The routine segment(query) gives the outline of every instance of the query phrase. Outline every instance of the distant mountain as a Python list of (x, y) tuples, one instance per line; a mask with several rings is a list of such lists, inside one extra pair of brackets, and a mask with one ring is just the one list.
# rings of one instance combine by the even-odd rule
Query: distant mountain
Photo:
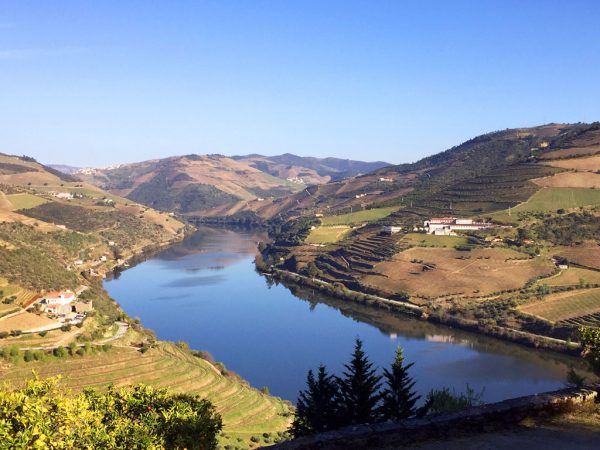
[(230, 158), (222, 155), (188, 155), (153, 160), (130, 164), (117, 165), (102, 169), (79, 169), (74, 174), (84, 180), (110, 192), (164, 211), (175, 211), (188, 215), (203, 215), (210, 210), (214, 216), (218, 211), (230, 212), (251, 202), (262, 202), (284, 197), (304, 189), (307, 185), (318, 184), (387, 165), (386, 163), (369, 163), (331, 158), (324, 159), (299, 157), (294, 155), (284, 155), (273, 157), (253, 155)]
[(234, 211), (225, 212), (221, 209), (208, 212), (215, 215), (231, 214), (246, 210), (251, 211), (265, 219), (281, 215), (290, 217), (315, 213), (333, 214), (359, 208), (386, 206), (401, 206), (403, 214), (421, 217), (433, 214), (454, 214), (473, 215), (507, 208), (525, 200), (541, 187), (532, 180), (554, 174), (558, 169), (542, 163), (544, 159), (577, 155), (581, 152), (587, 155), (600, 154), (600, 123), (588, 124), (550, 124), (536, 127), (511, 129), (481, 135), (445, 151), (423, 159), (415, 163), (385, 166), (367, 174), (309, 187), (294, 195), (259, 204), (252, 202)]
[(76, 172), (77, 176), (110, 192), (164, 211), (175, 211), (185, 214), (200, 214), (205, 210), (225, 205), (233, 206), (241, 202), (270, 197), (278, 197), (288, 195), (302, 189), (302, 184), (275, 177), (254, 167), (243, 161), (238, 161), (222, 155), (187, 155), (114, 166), (103, 169), (83, 169)]
[(389, 165), (389, 163), (379, 161), (375, 162), (365, 162), (346, 159), (330, 158), (303, 157), (287, 153), (279, 156), (266, 156), (255, 154), (243, 156), (234, 156), (233, 159), (245, 161), (251, 165), (274, 176), (287, 179), (289, 178), (300, 179), (307, 185), (320, 184), (367, 173)]

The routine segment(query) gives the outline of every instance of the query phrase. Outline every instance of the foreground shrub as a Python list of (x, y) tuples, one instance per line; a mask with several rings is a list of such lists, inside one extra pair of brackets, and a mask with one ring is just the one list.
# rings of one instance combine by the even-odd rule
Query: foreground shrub
[(57, 449), (83, 448), (126, 449), (212, 449), (217, 447), (216, 437), (222, 426), (221, 417), (216, 413), (211, 403), (186, 394), (174, 394), (165, 389), (157, 389), (144, 385), (137, 385), (130, 388), (118, 389), (110, 388), (104, 393), (89, 388), (79, 395), (69, 395), (59, 388), (59, 377), (45, 380), (35, 379), (28, 381), (24, 389), (12, 391), (0, 391), (0, 441), (4, 448), (34, 448)]

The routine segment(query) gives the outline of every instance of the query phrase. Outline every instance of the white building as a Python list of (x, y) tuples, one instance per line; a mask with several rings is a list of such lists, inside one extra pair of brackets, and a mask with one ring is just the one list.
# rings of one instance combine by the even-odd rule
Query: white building
[(65, 290), (58, 292), (49, 292), (43, 296), (43, 302), (47, 304), (62, 305), (66, 305), (70, 303), (75, 300), (75, 295), (73, 291), (69, 290)]
[(497, 225), (491, 223), (475, 222), (471, 219), (460, 219), (452, 217), (448, 217), (446, 218), (433, 218), (424, 222), (424, 227), (427, 233), (437, 235), (451, 235), (455, 231), (462, 231), (479, 230), (493, 228)]

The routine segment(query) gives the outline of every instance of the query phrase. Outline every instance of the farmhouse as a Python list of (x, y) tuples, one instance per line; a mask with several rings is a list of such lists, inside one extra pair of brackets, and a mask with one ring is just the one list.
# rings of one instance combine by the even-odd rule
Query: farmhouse
[(461, 231), (478, 230), (494, 228), (496, 225), (491, 223), (475, 222), (471, 219), (461, 219), (453, 217), (448, 217), (444, 218), (433, 218), (424, 222), (424, 227), (427, 233), (437, 235), (448, 235), (453, 234), (454, 231)]
[(75, 295), (73, 291), (69, 290), (65, 290), (58, 292), (50, 292), (42, 296), (44, 297), (42, 302), (48, 305), (67, 305), (75, 300)]

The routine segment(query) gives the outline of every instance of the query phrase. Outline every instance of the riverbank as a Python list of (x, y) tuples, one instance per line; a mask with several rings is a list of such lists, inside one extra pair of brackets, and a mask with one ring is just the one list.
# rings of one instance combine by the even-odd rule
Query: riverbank
[(265, 275), (317, 289), (325, 294), (345, 300), (355, 301), (365, 305), (409, 316), (418, 319), (457, 328), (533, 348), (547, 350), (575, 356), (579, 356), (580, 344), (496, 325), (488, 325), (482, 326), (479, 322), (449, 315), (429, 315), (423, 307), (406, 302), (386, 298), (349, 289), (341, 283), (334, 284), (315, 278), (308, 277), (294, 272), (275, 268), (261, 271)]

